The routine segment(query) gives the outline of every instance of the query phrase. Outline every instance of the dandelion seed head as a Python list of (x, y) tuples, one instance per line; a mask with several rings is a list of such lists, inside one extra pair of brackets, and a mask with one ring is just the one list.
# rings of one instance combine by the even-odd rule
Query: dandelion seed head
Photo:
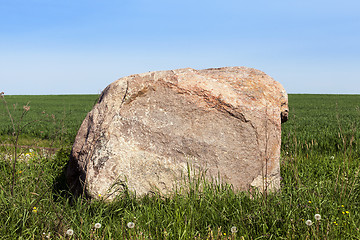
[(133, 222), (128, 222), (127, 225), (128, 228), (134, 228), (135, 227), (135, 223)]
[(93, 226), (97, 229), (101, 228), (101, 224), (99, 223), (97, 223)]
[(74, 232), (72, 229), (68, 229), (66, 232), (67, 235), (72, 236)]
[(308, 220), (305, 222), (307, 226), (311, 226), (312, 225), (312, 221), (310, 220)]
[(233, 226), (231, 229), (232, 234), (233, 233), (236, 233), (238, 231), (237, 228), (238, 227)]
[(316, 220), (321, 220), (321, 215), (319, 214), (315, 214), (315, 216), (314, 216)]

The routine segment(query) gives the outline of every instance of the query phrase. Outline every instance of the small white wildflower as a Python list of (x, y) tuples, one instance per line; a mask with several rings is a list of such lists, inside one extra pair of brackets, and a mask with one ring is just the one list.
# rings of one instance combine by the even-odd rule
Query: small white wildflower
[(72, 236), (74, 232), (72, 229), (68, 229), (66, 232), (67, 235)]
[(321, 215), (319, 214), (315, 214), (315, 216), (314, 216), (316, 220), (321, 220)]
[(308, 220), (305, 222), (307, 226), (311, 226), (312, 225), (312, 221), (310, 220)]
[(96, 223), (94, 227), (97, 229), (101, 228), (101, 224), (100, 223)]
[(330, 159), (334, 160), (335, 156), (331, 156)]
[(29, 149), (29, 151), (31, 154), (34, 150), (33, 149)]
[(135, 227), (135, 223), (131, 222), (128, 222), (127, 225), (128, 228), (134, 228)]
[(233, 226), (231, 229), (232, 234), (233, 233), (237, 233), (238, 229), (237, 231), (237, 227)]

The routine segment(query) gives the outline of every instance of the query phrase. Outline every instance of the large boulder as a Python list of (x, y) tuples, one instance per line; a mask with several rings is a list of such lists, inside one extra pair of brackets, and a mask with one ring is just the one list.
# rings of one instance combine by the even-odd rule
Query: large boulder
[(245, 67), (226, 67), (214, 69), (196, 70), (190, 68), (166, 71), (151, 72), (124, 77), (110, 84), (102, 93), (97, 103), (85, 118), (77, 134), (66, 173), (68, 183), (72, 191), (76, 194), (84, 192), (91, 197), (101, 196), (111, 199), (124, 187), (141, 195), (151, 192), (169, 193), (181, 182), (189, 166), (193, 169), (205, 172), (209, 179), (215, 179), (231, 184), (235, 190), (245, 190), (254, 187), (262, 191), (280, 188), (280, 169), (281, 123), (287, 120), (288, 108), (287, 94), (280, 84), (261, 71)]

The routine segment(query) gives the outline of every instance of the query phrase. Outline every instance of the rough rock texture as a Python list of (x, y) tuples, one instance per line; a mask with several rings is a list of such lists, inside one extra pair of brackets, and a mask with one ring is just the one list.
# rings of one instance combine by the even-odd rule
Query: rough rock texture
[(190, 68), (137, 74), (122, 78), (109, 85), (102, 93), (98, 102), (82, 123), (74, 143), (69, 164), (66, 172), (67, 180), (73, 192), (78, 193), (84, 191), (92, 197), (102, 196), (112, 199), (118, 191), (125, 187), (139, 195), (155, 191), (166, 193), (171, 192), (174, 186), (180, 182), (187, 170), (188, 165), (195, 169), (206, 170), (207, 176), (220, 177), (222, 181), (232, 184), (235, 190), (245, 190), (253, 186), (263, 190), (280, 188), (280, 168), (279, 163), (281, 139), (281, 123), (287, 120), (288, 108), (287, 94), (280, 84), (259, 70), (243, 67), (226, 67), (214, 69), (196, 70)]

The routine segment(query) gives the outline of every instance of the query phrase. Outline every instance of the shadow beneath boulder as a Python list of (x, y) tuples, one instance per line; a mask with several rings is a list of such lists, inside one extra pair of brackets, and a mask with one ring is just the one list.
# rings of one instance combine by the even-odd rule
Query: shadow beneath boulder
[(72, 149), (66, 148), (61, 148), (60, 150), (56, 152), (55, 160), (55, 170), (61, 173), (54, 179), (52, 187), (53, 198), (55, 202), (61, 199), (69, 199), (71, 203), (74, 199), (78, 197), (78, 196), (73, 194), (68, 184), (67, 185), (66, 174), (66, 169), (68, 168), (71, 150)]

